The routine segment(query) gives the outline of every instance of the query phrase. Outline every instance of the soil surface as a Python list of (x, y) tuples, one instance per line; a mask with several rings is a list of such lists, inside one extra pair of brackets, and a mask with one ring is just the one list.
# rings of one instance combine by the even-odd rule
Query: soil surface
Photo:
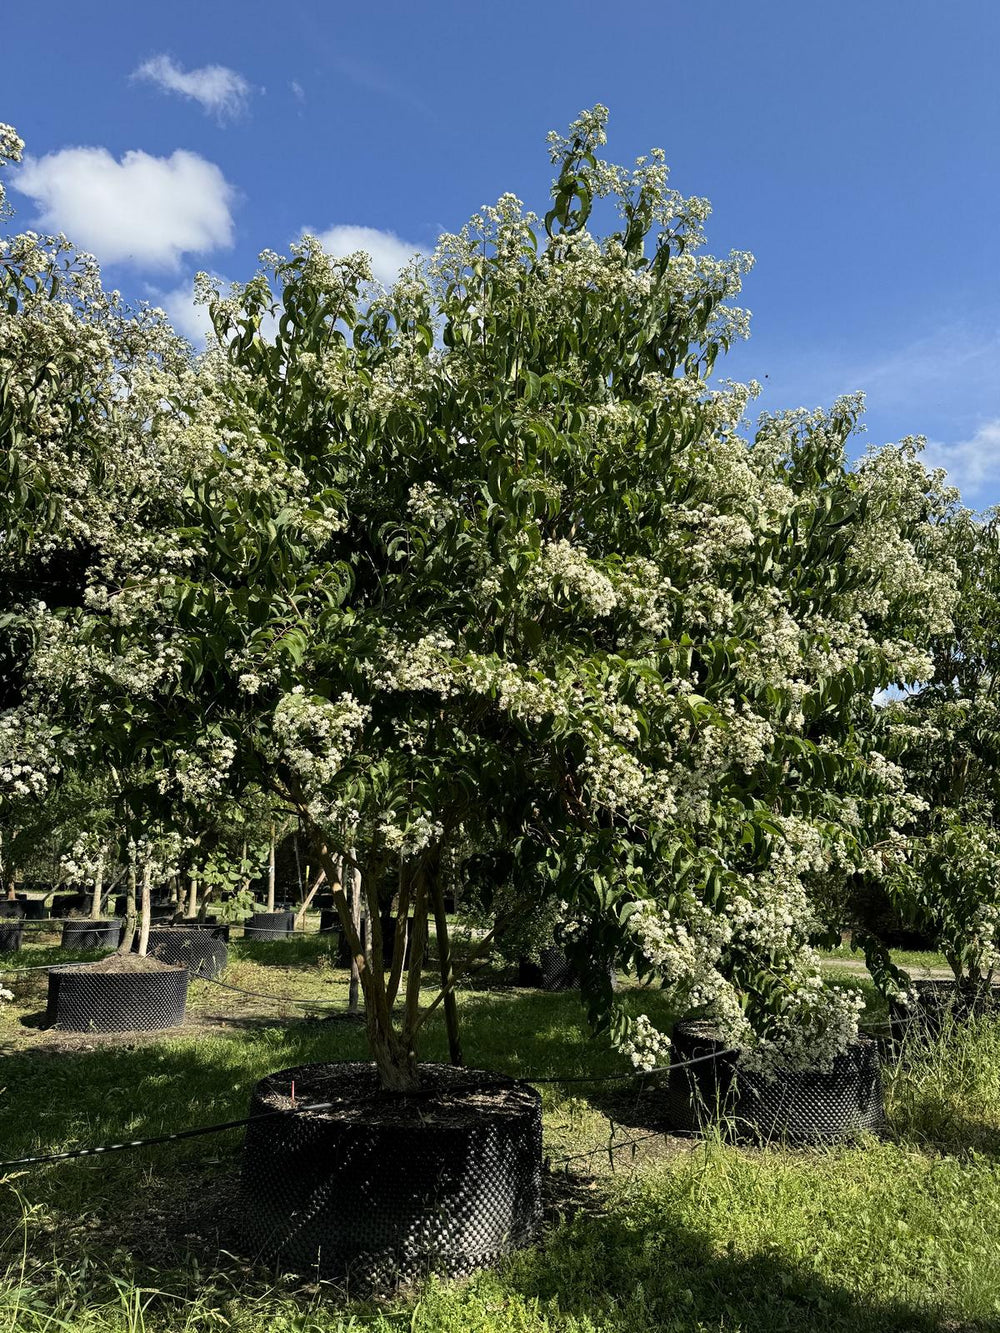
[[(179, 967), (148, 956), (144, 957), (129, 953), (113, 953), (97, 962), (78, 965), (82, 969), (92, 973), (137, 974), (183, 970)], [(64, 965), (68, 971), (73, 968), (73, 964)]]
[[(256, 1095), (269, 1110), (289, 1110), (304, 1103), (334, 1103), (327, 1109), (310, 1114), (310, 1118), (416, 1127), (423, 1124), (473, 1126), (483, 1121), (526, 1116), (538, 1105), (538, 1093), (502, 1075), (437, 1064), (420, 1064), (421, 1088), (408, 1094), (386, 1092), (380, 1086), (374, 1063), (349, 1062), (303, 1066), (271, 1075), (259, 1085)], [(293, 1079), (296, 1087), (294, 1103), (290, 1092)]]

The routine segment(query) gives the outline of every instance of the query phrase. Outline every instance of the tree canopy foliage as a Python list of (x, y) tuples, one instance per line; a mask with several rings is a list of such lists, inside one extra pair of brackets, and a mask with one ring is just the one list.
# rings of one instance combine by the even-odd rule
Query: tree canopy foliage
[[(601, 159), (607, 113), (595, 107), (549, 143), (556, 176), (544, 219), (507, 194), (382, 291), (363, 255), (331, 257), (310, 239), (229, 294), (209, 293), (215, 340), (204, 356), (187, 356), (157, 313), (126, 314), (64, 242), (13, 238), (0, 259), (6, 307), (0, 334), (0, 423), (5, 439), (5, 644), (13, 681), (0, 722), (0, 779), (8, 800), (29, 800), (70, 764), (128, 772), (131, 808), (162, 827), (190, 827), (200, 811), (260, 788), (297, 816), (334, 880), (334, 857), (360, 868), (372, 925), (366, 959), (342, 891), (337, 894), (344, 929), (361, 961), (371, 1047), (387, 1086), (409, 1087), (415, 1074), (423, 948), (444, 862), (528, 905), (557, 900), (591, 1011), (645, 1067), (660, 1058), (664, 1035), (617, 1009), (607, 960), (669, 989), (676, 1013), (707, 1013), (749, 1060), (817, 1061), (843, 1049), (857, 1031), (853, 994), (821, 985), (812, 942), (823, 926), (822, 885), (905, 858), (907, 829), (920, 808), (878, 734), (872, 696), (890, 684), (928, 678), (931, 645), (950, 633), (958, 569), (945, 533), (955, 501), (908, 441), (847, 461), (860, 401), (745, 421), (754, 389), (711, 380), (718, 357), (746, 330), (746, 313), (733, 306), (750, 257), (713, 258), (703, 250), (707, 203), (673, 192), (658, 151), (624, 169)], [(385, 975), (377, 895), (390, 877), (398, 919), (414, 917), (414, 945), (402, 1003), (402, 931)]]

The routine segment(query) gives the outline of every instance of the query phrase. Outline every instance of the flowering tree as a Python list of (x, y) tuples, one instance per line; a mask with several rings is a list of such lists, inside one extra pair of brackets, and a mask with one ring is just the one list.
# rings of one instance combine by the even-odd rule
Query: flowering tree
[[(24, 696), (80, 748), (146, 772), (150, 809), (198, 808), (257, 783), (297, 816), (326, 872), (362, 978), (371, 1049), (386, 1088), (414, 1086), (418, 1029), (453, 989), (439, 867), (469, 849), (524, 902), (563, 901), (577, 958), (592, 1012), (647, 1067), (660, 1055), (663, 1034), (616, 1011), (606, 962), (611, 956), (670, 989), (676, 1013), (708, 1012), (749, 1059), (817, 1060), (843, 1048), (856, 1033), (856, 1001), (821, 982), (809, 939), (818, 925), (811, 880), (872, 863), (910, 817), (901, 775), (871, 741), (871, 694), (889, 682), (928, 674), (927, 637), (948, 627), (954, 587), (936, 520), (944, 503), (909, 446), (881, 451), (850, 470), (844, 454), (860, 405), (763, 419), (750, 444), (739, 433), (751, 389), (707, 386), (717, 356), (745, 331), (746, 315), (732, 305), (749, 257), (711, 258), (701, 251), (707, 204), (671, 191), (659, 152), (624, 170), (599, 159), (606, 113), (599, 107), (549, 142), (558, 175), (543, 223), (508, 194), (385, 292), (375, 287), (365, 255), (334, 259), (308, 240), (288, 258), (265, 254), (260, 276), (210, 306), (218, 344), (198, 365), (143, 364), (142, 387), (121, 406), (130, 429), (101, 443), (134, 483), (121, 502), (129, 533), (100, 539), (78, 605), (31, 607)], [(391, 877), (398, 921), (413, 916), (412, 952), (403, 995), (403, 929), (384, 959), (378, 890)], [(434, 917), (444, 967), (436, 999), (419, 1006), (429, 918)], [(366, 955), (336, 862), (361, 873), (371, 931)], [(596, 203), (618, 211), (608, 236), (590, 230)], [(54, 483), (29, 461), (26, 471), (47, 497)], [(8, 713), (10, 733), (25, 726), (25, 704)]]
[(996, 513), (982, 520), (963, 510), (949, 527), (949, 552), (962, 573), (953, 633), (938, 636), (933, 642), (933, 673), (908, 695), (887, 705), (881, 722), (887, 734), (884, 744), (904, 770), (910, 787), (923, 804), (909, 857), (887, 866), (889, 888), (905, 914), (935, 939), (959, 980), (977, 984), (990, 981), (1000, 959), (1000, 738), (1000, 537)]

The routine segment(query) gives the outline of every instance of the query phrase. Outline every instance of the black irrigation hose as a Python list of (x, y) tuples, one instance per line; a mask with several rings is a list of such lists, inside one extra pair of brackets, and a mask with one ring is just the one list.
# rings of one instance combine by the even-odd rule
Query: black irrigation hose
[[(308, 1111), (319, 1111), (342, 1106), (342, 1101), (304, 1105), (291, 1109), (282, 1109), (236, 1120), (126, 1142), (72, 1150), (60, 1153), (32, 1156), (0, 1162), (0, 1172), (22, 1166), (43, 1164), (192, 1138), (244, 1126), (255, 1120), (283, 1115), (298, 1114)], [(634, 1078), (664, 1070), (650, 1070), (617, 1075), (561, 1078), (555, 1077), (514, 1079), (514, 1082), (527, 1084), (573, 1082), (603, 1082), (611, 1079)], [(663, 1069), (679, 1069), (734, 1052), (729, 1051), (715, 1053), (674, 1064)], [(589, 1156), (607, 1148), (599, 1148), (580, 1156)]]
[(244, 1126), (258, 1120), (286, 1115), (297, 1115), (303, 1112), (329, 1109), (334, 1103), (320, 1103), (273, 1111), (239, 1119), (132, 1141), (66, 1151), (61, 1153), (25, 1157), (0, 1163), (0, 1171), (28, 1165), (43, 1164), (95, 1155), (192, 1138)]

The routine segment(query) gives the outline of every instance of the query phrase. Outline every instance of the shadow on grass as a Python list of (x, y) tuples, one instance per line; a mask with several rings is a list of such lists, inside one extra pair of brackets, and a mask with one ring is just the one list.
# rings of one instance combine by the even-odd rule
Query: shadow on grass
[(512, 1260), (506, 1282), (524, 1297), (604, 1328), (671, 1333), (697, 1329), (737, 1330), (741, 1333), (936, 1333), (988, 1327), (953, 1320), (944, 1312), (894, 1299), (882, 1299), (873, 1291), (853, 1291), (787, 1256), (763, 1253), (745, 1254), (698, 1230), (680, 1217), (669, 1199), (657, 1199), (652, 1192), (610, 1211), (593, 1207), (586, 1184), (574, 1179), (549, 1184), (549, 1213), (559, 1220), (543, 1245)]

